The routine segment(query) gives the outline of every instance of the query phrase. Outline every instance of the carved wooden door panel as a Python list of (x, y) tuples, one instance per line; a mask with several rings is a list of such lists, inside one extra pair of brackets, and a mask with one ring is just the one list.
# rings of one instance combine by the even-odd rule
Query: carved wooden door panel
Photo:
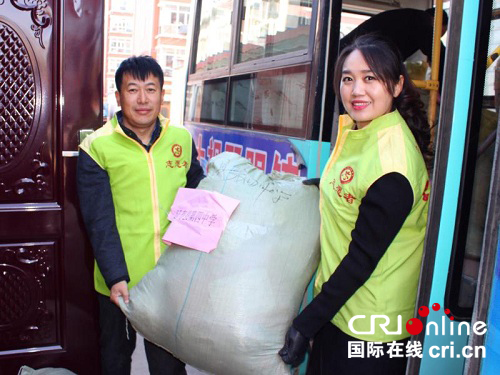
[(103, 6), (100, 0), (43, 0), (0, 0), (0, 374), (16, 374), (22, 364), (35, 368), (48, 367), (65, 367), (79, 374), (98, 374), (98, 335), (97, 308), (92, 282), (92, 253), (86, 240), (78, 211), (75, 181), (77, 134), (80, 128), (98, 128), (102, 118), (102, 40)]

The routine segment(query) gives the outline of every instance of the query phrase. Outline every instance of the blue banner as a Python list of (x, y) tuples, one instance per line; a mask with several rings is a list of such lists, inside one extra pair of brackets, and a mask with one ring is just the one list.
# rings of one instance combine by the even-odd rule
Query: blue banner
[(242, 130), (237, 130), (224, 129), (203, 125), (197, 125), (185, 124), (186, 128), (191, 132), (197, 149), (200, 162), (206, 173), (206, 165), (211, 158), (222, 152), (234, 152), (242, 156), (251, 161), (253, 165), (267, 173), (274, 171), (293, 174), (301, 176), (307, 176), (307, 169), (303, 163), (299, 162), (300, 158), (287, 137), (262, 133), (258, 133)]

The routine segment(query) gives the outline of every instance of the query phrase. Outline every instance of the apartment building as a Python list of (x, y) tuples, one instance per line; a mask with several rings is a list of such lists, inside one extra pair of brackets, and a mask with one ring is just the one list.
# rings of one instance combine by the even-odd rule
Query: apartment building
[(116, 89), (114, 79), (115, 72), (121, 61), (130, 56), (145, 54), (150, 55), (157, 59), (163, 69), (165, 94), (162, 114), (169, 117), (172, 97), (172, 87), (176, 75), (186, 62), (188, 53), (187, 38), (190, 20), (191, 0), (176, 0), (172, 1), (158, 0), (107, 0), (105, 4), (105, 20), (104, 83), (103, 87), (104, 103), (104, 114), (106, 118), (111, 117), (117, 109), (114, 95)]

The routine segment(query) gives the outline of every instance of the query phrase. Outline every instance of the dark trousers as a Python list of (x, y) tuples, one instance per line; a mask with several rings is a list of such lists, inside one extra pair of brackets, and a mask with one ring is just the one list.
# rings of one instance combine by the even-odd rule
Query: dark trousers
[[(368, 375), (404, 375), (406, 370), (406, 344), (410, 339), (399, 340), (397, 343), (403, 343), (402, 352), (403, 358), (395, 357), (391, 358), (387, 353), (389, 348), (386, 342), (383, 345), (383, 354), (377, 358), (367, 356), (367, 342), (357, 339), (346, 334), (329, 322), (318, 333), (314, 338), (312, 351), (308, 365), (307, 375), (355, 375), (359, 374)], [(349, 342), (357, 342), (364, 346), (364, 358), (349, 358)]]
[[(103, 375), (129, 375), (131, 370), (131, 357), (135, 348), (136, 340), (136, 332), (126, 318), (122, 311), (105, 296), (98, 293), (100, 326), (101, 368)], [(186, 375), (185, 364), (165, 350), (144, 339), (145, 350), (150, 374), (155, 375)]]

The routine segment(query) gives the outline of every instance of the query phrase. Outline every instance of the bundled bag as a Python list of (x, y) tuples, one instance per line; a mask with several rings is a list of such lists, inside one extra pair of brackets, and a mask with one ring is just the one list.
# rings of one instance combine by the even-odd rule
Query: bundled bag
[(146, 275), (130, 292), (130, 301), (127, 306), (121, 301), (122, 309), (132, 324), (145, 338), (167, 350), (183, 361), (201, 370), (220, 375), (290, 374), (290, 368), (282, 362), (277, 352), (283, 346), (286, 330), (298, 312), (304, 291), (316, 268), (319, 258), (319, 237), (320, 219), (318, 205), (319, 193), (317, 187), (303, 185), (300, 178), (292, 175), (273, 174), (268, 175), (251, 165), (249, 161), (233, 153), (222, 153), (210, 160), (208, 176), (201, 182), (199, 188), (220, 193), (240, 200), (215, 250), (209, 254), (175, 245), (170, 246), (160, 258), (156, 267)]
[(28, 366), (22, 366), (19, 370), (18, 375), (76, 375), (75, 373), (69, 370), (62, 368), (55, 368), (49, 367), (45, 368), (37, 369), (36, 370)]

